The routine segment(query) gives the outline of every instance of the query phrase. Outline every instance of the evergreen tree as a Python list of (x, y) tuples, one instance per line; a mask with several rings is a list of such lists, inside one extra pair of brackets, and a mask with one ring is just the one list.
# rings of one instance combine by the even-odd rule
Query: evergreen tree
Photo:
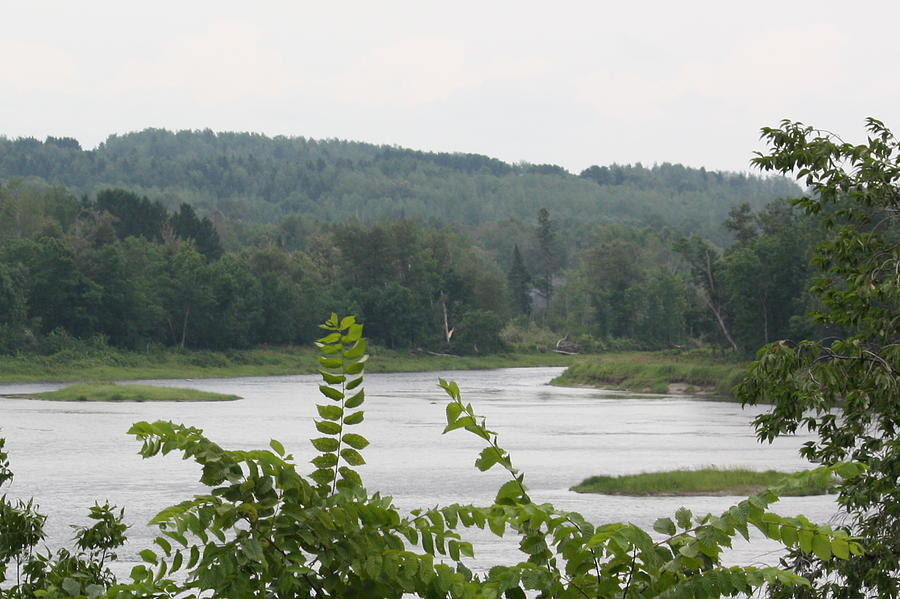
[(559, 267), (559, 258), (556, 235), (554, 224), (550, 217), (549, 211), (545, 208), (541, 208), (538, 214), (538, 225), (536, 233), (540, 251), (540, 276), (537, 282), (539, 288), (542, 293), (547, 304), (549, 306), (553, 290), (553, 277)]
[(512, 266), (508, 276), (509, 286), (512, 297), (513, 306), (515, 313), (528, 315), (531, 311), (531, 303), (530, 290), (531, 276), (526, 267), (522, 258), (518, 244), (514, 246)]

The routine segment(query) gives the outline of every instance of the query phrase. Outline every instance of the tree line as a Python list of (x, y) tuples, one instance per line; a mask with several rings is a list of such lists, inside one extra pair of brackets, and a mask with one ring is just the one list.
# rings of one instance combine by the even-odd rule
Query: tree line
[(330, 223), (295, 214), (259, 229), (243, 243), (229, 248), (222, 240), (247, 223), (199, 216), (188, 203), (169, 210), (162, 202), (117, 187), (79, 198), (64, 188), (13, 179), (0, 186), (0, 350), (51, 352), (68, 338), (101, 340), (119, 348), (173, 347), (227, 349), (269, 344), (303, 344), (313, 339), (323, 314), (335, 307), (360, 315), (374, 341), (389, 347), (460, 353), (486, 353), (503, 349), (503, 329), (542, 326), (591, 350), (623, 348), (652, 349), (704, 343), (746, 353), (773, 339), (807, 334), (812, 324), (803, 316), (810, 304), (804, 291), (810, 275), (807, 255), (817, 238), (817, 228), (782, 200), (754, 213), (748, 203), (734, 207), (724, 224), (737, 241), (724, 250), (699, 236), (620, 224), (585, 226), (576, 237), (563, 230), (553, 211), (542, 207), (531, 223), (509, 219), (486, 235), (452, 226), (401, 219), (370, 223), (355, 221)]
[(303, 249), (286, 249), (273, 243), (246, 246), (237, 251), (222, 251), (214, 224), (184, 204), (174, 213), (157, 202), (120, 189), (101, 191), (94, 200), (79, 199), (56, 188), (36, 189), (20, 182), (0, 188), (0, 343), (2, 351), (51, 351), (65, 338), (101, 339), (116, 347), (142, 348), (149, 344), (195, 348), (241, 348), (255, 345), (305, 343), (315, 338), (321, 314), (336, 306), (351, 307), (364, 314), (379, 342), (390, 347), (455, 347), (492, 351), (498, 349), (498, 334), (507, 312), (503, 274), (462, 235), (446, 228), (425, 227), (407, 219), (370, 226), (351, 224), (323, 226), (305, 240)]

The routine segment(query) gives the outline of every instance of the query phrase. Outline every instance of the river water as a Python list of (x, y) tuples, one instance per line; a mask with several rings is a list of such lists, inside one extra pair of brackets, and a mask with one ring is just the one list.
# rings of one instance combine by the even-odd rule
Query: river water
[[(644, 395), (589, 389), (550, 387), (546, 383), (561, 372), (560, 368), (519, 369), (366, 375), (365, 422), (357, 428), (372, 442), (363, 452), (368, 464), (359, 469), (368, 490), (392, 496), (402, 510), (451, 503), (488, 504), (505, 477), (499, 470), (481, 473), (472, 466), (483, 442), (463, 430), (442, 435), (446, 397), (436, 384), (438, 377), (457, 380), (464, 396), (486, 420), (522, 471), (533, 500), (580, 512), (595, 524), (628, 520), (649, 529), (656, 517), (671, 516), (681, 505), (700, 513), (724, 511), (741, 497), (620, 497), (572, 493), (568, 488), (595, 474), (621, 474), (710, 465), (793, 471), (808, 467), (796, 451), (810, 437), (802, 435), (779, 439), (771, 446), (757, 443), (750, 422), (763, 408), (687, 396)], [(318, 376), (152, 381), (143, 382), (238, 394), (243, 400), (217, 403), (68, 403), (15, 399), (2, 396), (56, 389), (58, 384), (0, 384), (0, 436), (5, 437), (15, 478), (8, 492), (11, 497), (35, 497), (47, 519), (48, 542), (52, 547), (71, 538), (70, 524), (86, 525), (87, 506), (106, 501), (125, 507), (131, 541), (120, 555), (122, 572), (127, 572), (140, 549), (150, 546), (154, 532), (145, 525), (157, 511), (201, 491), (198, 466), (173, 455), (144, 460), (136, 453), (140, 445), (125, 432), (134, 421), (164, 419), (199, 427), (213, 440), (229, 450), (265, 447), (276, 438), (303, 463), (316, 455), (308, 440), (313, 433)], [(802, 513), (819, 522), (830, 521), (836, 511), (833, 497), (783, 498), (775, 510), (788, 515)], [(476, 567), (515, 560), (512, 541), (476, 533)], [(733, 563), (775, 563), (777, 546), (765, 540), (748, 544), (741, 541), (727, 559)]]

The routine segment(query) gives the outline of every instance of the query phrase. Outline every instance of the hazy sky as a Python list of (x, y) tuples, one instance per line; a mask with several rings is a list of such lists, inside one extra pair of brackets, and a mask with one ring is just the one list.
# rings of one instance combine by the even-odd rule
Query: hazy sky
[(478, 152), (510, 161), (559, 164), (577, 173), (590, 164), (676, 162), (715, 169), (747, 170), (761, 127), (790, 117), (859, 139), (865, 116), (875, 116), (900, 130), (900, 2), (826, 2), (721, 2), (494, 1), (236, 2), (165, 1), (143, 2), (0, 0), (0, 136), (74, 136), (90, 149), (110, 135), (149, 128), (235, 130), (320, 138), (341, 138), (439, 151)]

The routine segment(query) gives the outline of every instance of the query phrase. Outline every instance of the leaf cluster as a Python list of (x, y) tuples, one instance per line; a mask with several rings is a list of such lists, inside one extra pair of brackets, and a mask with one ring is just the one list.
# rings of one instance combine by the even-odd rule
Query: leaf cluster
[(770, 402), (774, 408), (755, 419), (758, 436), (765, 441), (804, 428), (818, 435), (800, 451), (807, 458), (827, 464), (853, 459), (869, 467), (840, 486), (839, 502), (850, 517), (852, 533), (862, 538), (868, 551), (841, 563), (793, 558), (796, 569), (817, 580), (823, 592), (835, 597), (854, 597), (863, 592), (891, 598), (900, 595), (900, 528), (897, 474), (900, 461), (900, 404), (900, 239), (900, 143), (881, 121), (868, 118), (866, 143), (847, 143), (832, 133), (787, 120), (780, 127), (762, 129), (770, 150), (754, 159), (761, 169), (794, 175), (808, 186), (809, 195), (794, 200), (795, 204), (820, 221), (828, 236), (817, 246), (814, 262), (820, 271), (811, 290), (822, 306), (813, 317), (837, 335), (817, 341), (776, 342), (763, 348), (736, 393), (745, 403)]

